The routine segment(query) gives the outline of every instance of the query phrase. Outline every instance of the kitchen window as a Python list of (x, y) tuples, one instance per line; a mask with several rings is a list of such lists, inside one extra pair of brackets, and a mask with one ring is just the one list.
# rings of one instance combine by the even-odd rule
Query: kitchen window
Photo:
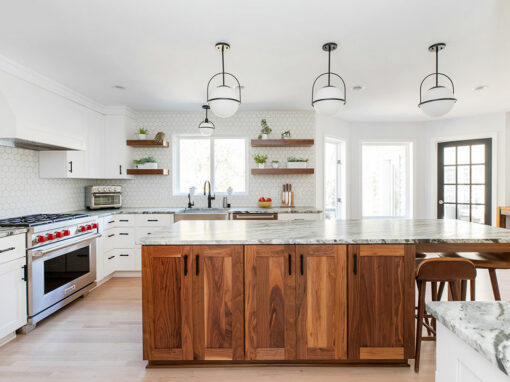
[(196, 187), (197, 192), (202, 192), (205, 180), (211, 180), (211, 191), (217, 193), (226, 193), (230, 186), (236, 194), (247, 192), (247, 171), (246, 167), (247, 139), (237, 137), (212, 137), (180, 136), (175, 139), (174, 164), (174, 195), (187, 194), (191, 187)]
[(412, 146), (412, 142), (398, 142), (394, 143), (379, 142), (375, 143), (362, 143), (362, 209), (363, 217), (373, 218), (394, 217), (412, 218), (412, 212)]

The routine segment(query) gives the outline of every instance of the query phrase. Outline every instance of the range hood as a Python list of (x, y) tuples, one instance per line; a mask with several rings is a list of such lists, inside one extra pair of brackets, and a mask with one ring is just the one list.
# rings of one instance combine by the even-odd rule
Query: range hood
[(84, 108), (68, 99), (36, 85), (18, 78), (0, 70), (0, 145), (40, 151), (45, 150), (85, 150), (86, 140), (87, 115)]

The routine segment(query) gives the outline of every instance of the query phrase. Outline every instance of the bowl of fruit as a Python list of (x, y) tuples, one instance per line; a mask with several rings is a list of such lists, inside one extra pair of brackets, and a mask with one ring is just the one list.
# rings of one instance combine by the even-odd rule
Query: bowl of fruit
[(259, 207), (264, 208), (270, 208), (272, 203), (272, 199), (270, 198), (260, 197), (258, 201), (258, 203)]

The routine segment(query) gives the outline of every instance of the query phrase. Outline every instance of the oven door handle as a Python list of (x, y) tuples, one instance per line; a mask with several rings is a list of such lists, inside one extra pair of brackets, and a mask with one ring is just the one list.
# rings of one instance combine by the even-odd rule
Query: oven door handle
[(32, 259), (33, 258), (39, 258), (45, 256), (50, 253), (63, 249), (85, 242), (101, 237), (102, 235), (98, 233), (94, 235), (86, 237), (81, 240), (71, 242), (64, 245), (45, 250), (38, 250), (31, 252)]

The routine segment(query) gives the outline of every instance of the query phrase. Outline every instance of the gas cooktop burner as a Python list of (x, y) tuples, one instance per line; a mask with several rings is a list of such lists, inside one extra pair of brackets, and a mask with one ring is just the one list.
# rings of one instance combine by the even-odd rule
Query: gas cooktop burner
[(91, 216), (88, 214), (35, 214), (24, 216), (11, 218), (0, 220), (0, 227), (30, 227), (70, 220)]

